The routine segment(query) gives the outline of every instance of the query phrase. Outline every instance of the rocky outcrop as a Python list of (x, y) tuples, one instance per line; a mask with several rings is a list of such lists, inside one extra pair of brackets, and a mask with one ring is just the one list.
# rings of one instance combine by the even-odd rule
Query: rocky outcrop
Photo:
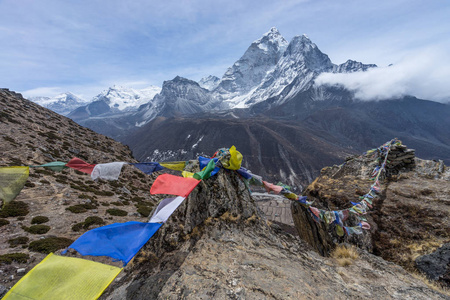
[(243, 182), (232, 172), (221, 170), (217, 175), (201, 182), (199, 185), (146, 245), (136, 257), (121, 279), (110, 287), (101, 299), (304, 299), (327, 299), (370, 298), (381, 297), (390, 298), (443, 299), (446, 297), (429, 289), (398, 266), (361, 250), (360, 257), (349, 267), (341, 267), (333, 259), (321, 257), (309, 248), (306, 244), (289, 234), (276, 233), (261, 215)]
[[(388, 260), (395, 262), (412, 271), (416, 270), (414, 261), (417, 256), (431, 253), (437, 248), (448, 241), (450, 237), (450, 210), (448, 206), (450, 202), (450, 169), (444, 166), (442, 161), (426, 161), (414, 157), (414, 151), (404, 146), (399, 146), (392, 149), (388, 157), (387, 176), (382, 185), (382, 191), (373, 203), (373, 208), (366, 216), (368, 221), (372, 228), (361, 235), (339, 237), (335, 232), (334, 224), (327, 227), (322, 223), (319, 224), (313, 221), (306, 210), (297, 203), (292, 204), (294, 221), (300, 236), (316, 249), (321, 255), (326, 255), (337, 243), (348, 242), (359, 246)], [(371, 171), (378, 163), (370, 156), (351, 157), (343, 165), (324, 168), (318, 178), (308, 186), (304, 194), (308, 196), (308, 200), (314, 200), (314, 206), (328, 210), (339, 210), (351, 207), (350, 201), (358, 202), (359, 197), (368, 192), (370, 187), (373, 182), (369, 180)], [(350, 220), (348, 226), (355, 225), (356, 220)]]

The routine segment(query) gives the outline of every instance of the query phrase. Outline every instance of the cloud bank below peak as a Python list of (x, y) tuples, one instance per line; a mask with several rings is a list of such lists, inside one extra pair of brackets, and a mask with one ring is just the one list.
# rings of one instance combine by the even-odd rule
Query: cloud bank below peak
[(397, 98), (408, 95), (414, 96), (418, 98), (445, 103), (450, 103), (450, 89), (448, 83), (448, 78), (450, 78), (450, 70), (444, 66), (450, 64), (450, 59), (442, 50), (429, 48), (424, 50), (406, 55), (403, 59), (389, 66), (370, 69), (366, 72), (346, 73), (337, 74), (329, 73), (324, 73), (318, 76), (314, 83), (318, 86), (323, 85), (340, 85), (354, 92), (356, 98), (367, 101)]

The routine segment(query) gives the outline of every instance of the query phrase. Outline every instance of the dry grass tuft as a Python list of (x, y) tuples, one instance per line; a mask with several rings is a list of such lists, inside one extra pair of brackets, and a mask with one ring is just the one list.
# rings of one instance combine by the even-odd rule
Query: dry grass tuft
[(431, 289), (447, 296), (450, 296), (450, 290), (442, 285), (438, 282), (429, 280), (426, 276), (421, 273), (413, 272), (409, 273), (415, 278), (420, 280), (424, 283)]
[(358, 259), (359, 255), (356, 248), (353, 246), (348, 247), (344, 245), (338, 245), (331, 253), (331, 257), (332, 257), (337, 260), (337, 261), (339, 265), (344, 267), (352, 264), (354, 260)]
[(222, 215), (221, 214), (220, 219), (224, 221), (228, 221), (234, 223), (235, 223), (241, 219), (241, 215), (238, 215), (234, 216), (228, 211)]

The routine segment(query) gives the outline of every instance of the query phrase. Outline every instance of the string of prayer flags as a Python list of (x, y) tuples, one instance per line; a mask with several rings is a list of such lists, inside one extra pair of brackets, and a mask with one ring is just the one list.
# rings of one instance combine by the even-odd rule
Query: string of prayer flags
[(174, 162), (161, 162), (160, 165), (164, 167), (172, 170), (183, 171), (185, 167), (186, 163), (185, 161), (176, 161)]
[(74, 169), (84, 173), (91, 174), (95, 166), (95, 165), (90, 164), (78, 158), (75, 157), (71, 159), (66, 165), (67, 166)]
[[(96, 228), (88, 231), (81, 236), (67, 248), (74, 249), (83, 255), (102, 256), (107, 256), (121, 261), (126, 265), (136, 254), (142, 247), (155, 233), (161, 226), (163, 224), (155, 223), (146, 223), (134, 221), (123, 223), (116, 223)], [(67, 251), (66, 249), (63, 253), (64, 255)]]
[(0, 167), (0, 199), (3, 200), (3, 205), (8, 203), (15, 199), (15, 198), (20, 192), (23, 188), (28, 178), (29, 174), (29, 166), (14, 166), (12, 167)]
[(5, 300), (20, 299), (70, 300), (89, 299), (97, 299), (120, 272), (123, 269), (116, 267), (79, 258), (65, 257), (54, 255), (51, 253), (43, 260), (18, 281), (4, 297)]
[(118, 180), (119, 176), (120, 176), (121, 170), (125, 162), (110, 162), (112, 163), (97, 164), (93, 169), (91, 174), (91, 178), (94, 180), (98, 179), (98, 178), (106, 180)]
[(283, 189), (283, 187), (281, 186), (275, 185), (271, 183), (264, 181), (263, 182), (264, 186), (269, 194), (271, 190), (272, 191), (276, 194), (279, 194)]
[(152, 223), (165, 223), (167, 220), (183, 201), (184, 201), (185, 197), (183, 197), (177, 196), (179, 197), (171, 198), (167, 198), (162, 200), (157, 207), (151, 218), (149, 222)]
[(191, 192), (198, 184), (200, 181), (196, 179), (192, 178), (186, 178), (178, 176), (167, 174), (163, 174), (159, 176), (154, 182), (150, 190), (150, 194), (167, 194), (180, 196), (187, 197)]
[(215, 163), (213, 159), (211, 159), (208, 163), (201, 171), (194, 174), (193, 177), (194, 178), (198, 180), (206, 179), (212, 176), (212, 172), (214, 171), (216, 167)]
[(159, 171), (165, 169), (159, 163), (155, 162), (144, 162), (142, 163), (131, 163), (131, 165), (133, 165), (137, 168), (144, 173), (148, 175), (152, 174), (154, 172)]
[(35, 166), (31, 166), (29, 167), (35, 168), (40, 167), (44, 167), (53, 171), (59, 172), (63, 170), (69, 168), (65, 165), (68, 164), (65, 162), (56, 161), (48, 163), (41, 165)]

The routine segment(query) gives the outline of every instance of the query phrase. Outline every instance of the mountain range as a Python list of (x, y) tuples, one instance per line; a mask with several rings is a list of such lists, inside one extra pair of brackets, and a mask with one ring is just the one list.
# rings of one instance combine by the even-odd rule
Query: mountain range
[(357, 98), (354, 93), (341, 86), (316, 85), (315, 80), (322, 73), (346, 73), (363, 72), (378, 66), (350, 60), (340, 65), (334, 64), (306, 35), (296, 36), (288, 43), (275, 27), (253, 42), (241, 57), (219, 78), (211, 75), (202, 79), (198, 82), (177, 76), (171, 80), (164, 81), (161, 90), (154, 88), (155, 96), (146, 97), (128, 90), (115, 87), (95, 97), (94, 101), (71, 112), (68, 116), (80, 124), (124, 142), (129, 145), (139, 160), (164, 160), (190, 159), (199, 154), (211, 154), (218, 148), (235, 144), (249, 158), (247, 167), (266, 176), (278, 176), (292, 184), (297, 180), (305, 183), (316, 175), (323, 166), (341, 161), (344, 156), (357, 153), (381, 144), (396, 136), (417, 149), (417, 154), (428, 159), (441, 159), (450, 163), (450, 105), (419, 99), (412, 96), (376, 101), (363, 101)]

